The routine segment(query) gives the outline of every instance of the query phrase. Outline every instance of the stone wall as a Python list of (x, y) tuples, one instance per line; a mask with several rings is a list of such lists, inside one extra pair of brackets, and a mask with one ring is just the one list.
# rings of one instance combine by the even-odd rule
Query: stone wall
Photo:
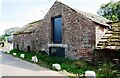
[[(18, 35), (14, 35), (13, 38), (14, 39), (13, 43), (13, 47), (17, 49), (24, 50), (24, 34), (20, 34)], [(18, 44), (18, 49), (17, 47)]]
[(35, 43), (36, 37), (35, 32), (39, 25), (40, 25), (41, 21), (41, 20), (31, 23), (30, 22), (27, 26), (26, 24), (26, 28), (21, 32), (17, 34), (14, 34), (14, 40), (13, 45), (14, 43), (14, 48), (18, 49), (17, 48), (17, 45), (19, 45), (19, 49), (23, 51), (27, 51), (27, 46), (30, 46), (30, 50), (32, 51), (36, 51), (36, 46), (35, 45), (36, 41)]
[(94, 59), (95, 57), (94, 61), (97, 62), (106, 61), (104, 60), (109, 61), (111, 61), (109, 60), (113, 61), (113, 59), (117, 59), (120, 60), (120, 48), (119, 50), (111, 49), (98, 49), (94, 50), (94, 55), (95, 53)]
[(63, 30), (62, 37), (62, 43), (63, 45), (67, 45), (67, 46), (66, 50), (67, 48), (65, 55), (66, 53), (66, 57), (69, 57), (73, 59), (80, 59), (78, 58), (87, 59), (91, 59), (92, 57), (92, 52), (95, 46), (95, 27), (99, 25), (96, 25), (93, 21), (89, 19), (72, 9), (67, 6), (62, 4), (58, 2), (58, 3), (56, 2), (51, 8), (45, 16), (41, 24), (36, 32), (37, 44), (36, 42), (37, 52), (40, 49), (45, 48), (49, 55), (49, 47), (46, 45), (50, 44), (54, 44), (52, 43), (51, 34), (51, 18), (55, 16), (62, 15), (62, 26)]

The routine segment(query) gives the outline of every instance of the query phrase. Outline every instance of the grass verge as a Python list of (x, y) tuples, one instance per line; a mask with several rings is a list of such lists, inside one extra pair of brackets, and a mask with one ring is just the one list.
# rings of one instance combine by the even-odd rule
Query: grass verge
[(32, 56), (36, 55), (39, 61), (40, 62), (35, 63), (38, 64), (39, 65), (47, 68), (52, 69), (52, 64), (57, 63), (61, 65), (62, 70), (64, 70), (68, 72), (73, 73), (79, 76), (84, 75), (85, 71), (89, 70), (94, 71), (96, 72), (97, 78), (104, 78), (102, 77), (112, 78), (110, 77), (120, 78), (120, 72), (117, 68), (113, 68), (116, 66), (114, 64), (110, 62), (106, 62), (106, 61), (102, 63), (97, 65), (97, 66), (92, 64), (92, 63), (87, 62), (82, 60), (73, 60), (66, 58), (54, 57), (46, 55), (43, 55), (39, 53), (33, 52), (29, 52), (31, 53), (27, 52), (14, 49), (12, 50), (11, 50), (9, 54), (13, 55), (13, 53), (15, 53), (18, 55), (14, 56), (20, 58), (20, 54), (25, 54), (25, 58), (22, 60), (24, 60), (34, 63), (34, 62), (31, 61)]

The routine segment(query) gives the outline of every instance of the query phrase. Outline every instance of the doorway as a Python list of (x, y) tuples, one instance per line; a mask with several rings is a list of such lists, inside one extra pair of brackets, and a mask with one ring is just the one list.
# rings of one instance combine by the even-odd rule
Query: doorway
[(51, 56), (64, 57), (65, 57), (65, 48), (59, 47), (49, 47), (49, 55)]
[(27, 52), (30, 52), (30, 46), (27, 46)]

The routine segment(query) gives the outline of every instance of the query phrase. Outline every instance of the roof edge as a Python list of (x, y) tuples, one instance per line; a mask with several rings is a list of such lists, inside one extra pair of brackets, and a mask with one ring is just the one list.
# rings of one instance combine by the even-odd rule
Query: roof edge
[[(109, 27), (110, 25), (109, 26), (106, 22), (106, 25), (99, 22), (93, 20), (79, 12), (71, 7), (57, 0), (56, 1), (53, 5), (57, 2), (60, 3), (65, 6), (71, 9), (71, 10), (76, 12), (82, 15), (87, 18), (96, 23), (100, 23), (98, 24)], [(50, 8), (51, 9), (53, 6)], [(84, 12), (83, 10), (82, 12)], [(88, 13), (87, 11), (86, 13)], [(93, 13), (93, 15), (94, 15), (94, 14)]]

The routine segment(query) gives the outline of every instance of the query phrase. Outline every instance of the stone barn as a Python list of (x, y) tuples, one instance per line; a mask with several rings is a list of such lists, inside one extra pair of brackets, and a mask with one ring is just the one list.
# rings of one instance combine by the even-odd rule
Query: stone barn
[(21, 29), (20, 31), (15, 33), (13, 37), (14, 41), (13, 44), (14, 48), (24, 51), (30, 51), (28, 52), (32, 51), (35, 51), (35, 38), (36, 40), (35, 36), (36, 38), (35, 34), (36, 36), (35, 32), (37, 28), (41, 22), (41, 20), (39, 20), (28, 24), (22, 28)]
[[(102, 38), (105, 33), (110, 27), (106, 22), (109, 21), (104, 18), (99, 16), (74, 9), (58, 1), (56, 1), (41, 21), (33, 22), (32, 26), (26, 26), (28, 27), (24, 29), (22, 33), (18, 33), (14, 34), (14, 48), (27, 51), (34, 51), (38, 52), (42, 50), (42, 49), (46, 49), (45, 50), (48, 54), (49, 55), (61, 57), (68, 57), (72, 59), (80, 59), (91, 60), (93, 57), (93, 50), (96, 48), (97, 44), (101, 38)], [(29, 29), (32, 28), (32, 31)], [(29, 25), (31, 25), (30, 23)]]

